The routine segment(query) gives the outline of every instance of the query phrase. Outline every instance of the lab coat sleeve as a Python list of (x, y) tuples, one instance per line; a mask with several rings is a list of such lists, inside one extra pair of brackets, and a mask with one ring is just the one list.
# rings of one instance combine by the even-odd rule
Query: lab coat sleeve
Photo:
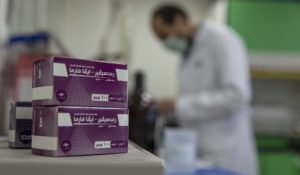
[(218, 75), (220, 83), (220, 88), (207, 90), (196, 94), (179, 96), (176, 106), (178, 117), (186, 119), (195, 120), (229, 116), (244, 105), (249, 103), (251, 97), (250, 91), (248, 67), (247, 61), (246, 54), (243, 43), (237, 38), (232, 38), (224, 37), (218, 40), (215, 44), (215, 53), (214, 58), (216, 62), (216, 71), (218, 71)]

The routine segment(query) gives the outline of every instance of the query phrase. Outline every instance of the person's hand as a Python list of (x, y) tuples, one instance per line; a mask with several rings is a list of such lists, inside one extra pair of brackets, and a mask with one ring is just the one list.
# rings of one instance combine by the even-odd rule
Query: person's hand
[(159, 108), (160, 114), (164, 114), (174, 111), (175, 107), (175, 99), (169, 98), (168, 99), (164, 99), (159, 102)]

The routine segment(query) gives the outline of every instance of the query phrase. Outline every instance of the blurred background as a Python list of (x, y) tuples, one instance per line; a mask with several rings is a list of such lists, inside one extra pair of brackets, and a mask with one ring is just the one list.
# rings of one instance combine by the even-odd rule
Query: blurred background
[(245, 41), (249, 53), (248, 58), (250, 64), (253, 99), (251, 104), (253, 108), (252, 119), (260, 167), (261, 175), (300, 175), (300, 56), (300, 0), (166, 0), (38, 0), (0, 0), (0, 135), (7, 135), (10, 103), (14, 101), (31, 101), (31, 69), (32, 61), (44, 57), (54, 55), (64, 55), (80, 58), (106, 60), (127, 63), (129, 67), (130, 121), (130, 136), (133, 141), (151, 152), (161, 156), (164, 143), (164, 129), (169, 126), (176, 127), (178, 124), (175, 117), (161, 117), (158, 108), (158, 104), (160, 100), (171, 97), (176, 98), (178, 91), (178, 76), (179, 56), (164, 49), (152, 30), (151, 21), (153, 9), (164, 2), (173, 2), (184, 7), (195, 24), (200, 24), (205, 18), (209, 18), (221, 25), (227, 25), (233, 28)]

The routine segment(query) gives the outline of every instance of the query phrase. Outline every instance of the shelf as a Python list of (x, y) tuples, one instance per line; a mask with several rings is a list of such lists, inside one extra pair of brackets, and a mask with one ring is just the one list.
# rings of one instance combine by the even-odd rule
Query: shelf
[(252, 69), (251, 72), (251, 78), (254, 79), (266, 79), (289, 80), (300, 80), (300, 71), (284, 71), (266, 70)]
[(249, 62), (251, 69), (251, 75), (253, 79), (271, 79), (292, 80), (300, 80), (300, 54), (282, 53), (250, 53), (249, 56)]
[(163, 167), (161, 159), (138, 147), (130, 143), (129, 146), (129, 150), (127, 154), (118, 154), (104, 155), (88, 156), (66, 157), (45, 157), (32, 155), (30, 149), (9, 149), (7, 139), (3, 137), (0, 137), (0, 174), (7, 174), (40, 175), (40, 174), (47, 175), (59, 175), (63, 174), (82, 175), (107, 174), (112, 175), (128, 174), (133, 175), (163, 175)]

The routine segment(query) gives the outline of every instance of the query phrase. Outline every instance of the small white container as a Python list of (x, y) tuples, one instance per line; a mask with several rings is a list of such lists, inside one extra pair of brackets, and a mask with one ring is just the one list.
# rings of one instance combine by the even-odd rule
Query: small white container
[(190, 174), (191, 174), (196, 170), (197, 156), (196, 150), (197, 146), (197, 134), (194, 130), (170, 128), (171, 129), (166, 129), (165, 134), (165, 159), (166, 171), (171, 173)]

